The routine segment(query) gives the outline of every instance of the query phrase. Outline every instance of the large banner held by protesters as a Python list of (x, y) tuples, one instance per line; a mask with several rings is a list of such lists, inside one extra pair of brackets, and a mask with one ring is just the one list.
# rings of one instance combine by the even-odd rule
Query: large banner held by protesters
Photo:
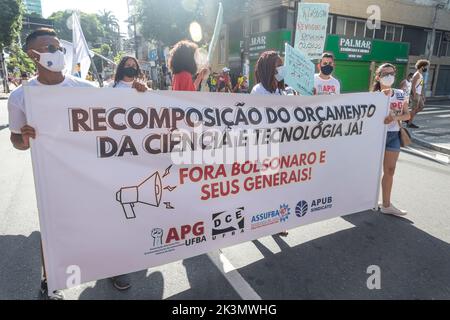
[[(40, 87), (25, 87), (27, 115), (30, 125), (36, 128), (37, 138), (32, 143), (32, 157), (45, 260), (50, 290), (60, 289), (99, 279), (132, 272), (190, 257), (319, 221), (376, 207), (386, 128), (382, 121), (388, 112), (388, 98), (380, 93), (366, 93), (326, 96), (270, 96), (158, 91), (143, 93), (122, 89)], [(77, 281), (72, 280), (75, 272), (78, 276)]]

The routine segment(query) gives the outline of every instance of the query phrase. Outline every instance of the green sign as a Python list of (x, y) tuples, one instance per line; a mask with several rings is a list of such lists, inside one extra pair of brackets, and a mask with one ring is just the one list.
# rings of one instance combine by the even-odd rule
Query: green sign
[(334, 53), (336, 60), (348, 60), (389, 62), (402, 63), (408, 63), (409, 47), (409, 43), (385, 41), (381, 40), (364, 38), (355, 38), (338, 35), (328, 35), (325, 47), (325, 51), (330, 51)]
[(256, 60), (262, 52), (269, 50), (274, 50), (280, 52), (280, 53), (284, 52), (284, 46), (286, 42), (290, 43), (291, 37), (291, 30), (283, 29), (279, 30), (251, 35), (249, 39), (249, 58), (252, 60)]

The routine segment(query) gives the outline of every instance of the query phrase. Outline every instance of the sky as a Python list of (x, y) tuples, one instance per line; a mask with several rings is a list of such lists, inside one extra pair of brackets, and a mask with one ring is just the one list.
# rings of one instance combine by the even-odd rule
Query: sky
[(112, 12), (119, 20), (121, 29), (121, 33), (126, 32), (127, 28), (127, 24), (123, 21), (128, 18), (127, 4), (127, 0), (41, 0), (43, 15), (45, 19), (53, 13), (53, 12), (66, 10), (67, 9), (77, 9), (84, 12), (89, 13), (97, 13), (105, 9)]

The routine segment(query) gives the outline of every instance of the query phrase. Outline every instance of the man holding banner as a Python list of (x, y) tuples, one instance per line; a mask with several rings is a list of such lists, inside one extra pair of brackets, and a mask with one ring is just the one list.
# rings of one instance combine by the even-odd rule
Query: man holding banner
[[(54, 30), (50, 29), (42, 28), (31, 33), (26, 39), (25, 49), (29, 57), (35, 62), (38, 72), (38, 76), (29, 80), (27, 86), (47, 86), (70, 87), (95, 87), (89, 82), (70, 75), (65, 75), (61, 72), (65, 69), (65, 48), (61, 44)], [(14, 147), (19, 150), (27, 150), (30, 146), (30, 138), (36, 139), (36, 133), (33, 127), (28, 125), (25, 107), (24, 87), (20, 86), (12, 92), (8, 100), (9, 126), (11, 133), (10, 139)], [(41, 281), (41, 294), (43, 297), (57, 300), (64, 299), (63, 291), (57, 290), (52, 293), (48, 293), (45, 265), (42, 257), (43, 269), (43, 277)]]

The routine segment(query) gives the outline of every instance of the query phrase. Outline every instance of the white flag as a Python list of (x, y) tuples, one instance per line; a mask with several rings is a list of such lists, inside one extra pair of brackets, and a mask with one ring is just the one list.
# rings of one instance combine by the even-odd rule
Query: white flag
[(88, 73), (89, 67), (90, 69), (91, 60), (89, 56), (89, 49), (82, 30), (78, 16), (74, 11), (72, 16), (72, 20), (73, 44), (73, 48), (72, 71), (72, 75), (85, 79)]

